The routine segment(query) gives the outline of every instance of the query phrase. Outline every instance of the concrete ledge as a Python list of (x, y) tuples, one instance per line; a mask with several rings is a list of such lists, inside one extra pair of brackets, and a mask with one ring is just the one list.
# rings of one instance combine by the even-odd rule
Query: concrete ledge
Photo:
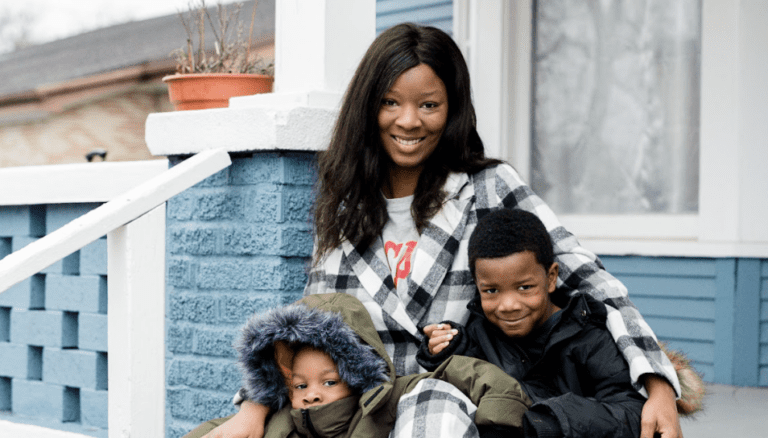
[(223, 149), (229, 152), (242, 152), (271, 150), (316, 151), (326, 148), (338, 111), (329, 107), (284, 106), (272, 108), (256, 107), (182, 111), (150, 114), (147, 120), (145, 139), (151, 153), (156, 156), (187, 155), (210, 149)]

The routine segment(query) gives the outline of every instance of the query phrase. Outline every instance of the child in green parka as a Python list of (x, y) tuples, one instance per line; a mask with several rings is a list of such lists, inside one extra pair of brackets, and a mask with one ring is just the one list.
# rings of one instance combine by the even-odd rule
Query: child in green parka
[(243, 373), (243, 389), (249, 399), (270, 407), (273, 413), (267, 423), (264, 436), (268, 438), (311, 437), (388, 437), (395, 422), (403, 413), (403, 402), (398, 413), (398, 403), (417, 387), (428, 388), (439, 399), (442, 385), (452, 384), (468, 396), (464, 404), (471, 418), (475, 405), (474, 424), (452, 424), (448, 422), (433, 426), (455, 431), (458, 426), (470, 430), (469, 436), (476, 436), (478, 427), (505, 426), (515, 434), (520, 431), (522, 417), (530, 402), (514, 379), (495, 366), (484, 361), (465, 357), (456, 357), (446, 362), (433, 372), (407, 376), (396, 376), (393, 365), (366, 309), (355, 297), (345, 294), (309, 295), (294, 304), (254, 317), (246, 324), (236, 345), (240, 366)]

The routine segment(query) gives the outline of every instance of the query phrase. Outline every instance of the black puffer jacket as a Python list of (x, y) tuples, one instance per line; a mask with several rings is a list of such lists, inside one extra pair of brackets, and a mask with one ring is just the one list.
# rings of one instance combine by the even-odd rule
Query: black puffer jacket
[(487, 320), (481, 309), (479, 296), (468, 304), (471, 315), (466, 328), (449, 321), (444, 321), (459, 329), (459, 335), (454, 338), (448, 348), (433, 356), (429, 354), (426, 340), (422, 345), (416, 360), (427, 369), (432, 369), (454, 353), (484, 359), (497, 365), (519, 381), (524, 390), (534, 403), (524, 417), (525, 437), (620, 437), (635, 438), (640, 436), (640, 415), (645, 399), (632, 387), (627, 363), (605, 327), (606, 316), (605, 305), (587, 295), (577, 294), (571, 298), (556, 325), (552, 327), (539, 360), (532, 362), (520, 345)]

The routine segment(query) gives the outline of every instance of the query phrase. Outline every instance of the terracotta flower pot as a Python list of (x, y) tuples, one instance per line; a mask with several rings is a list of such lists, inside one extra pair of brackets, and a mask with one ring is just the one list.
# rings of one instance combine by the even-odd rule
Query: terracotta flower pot
[(176, 110), (190, 110), (228, 107), (231, 97), (271, 92), (273, 80), (271, 76), (252, 74), (210, 73), (208, 74), (177, 74), (164, 77), (163, 81), (167, 83), (169, 92), (169, 97)]

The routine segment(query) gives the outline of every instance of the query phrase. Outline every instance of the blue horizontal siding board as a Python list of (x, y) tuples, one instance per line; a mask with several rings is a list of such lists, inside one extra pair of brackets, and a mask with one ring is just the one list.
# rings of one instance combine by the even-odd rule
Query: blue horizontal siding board
[(452, 0), (376, 0), (376, 11), (377, 15), (383, 15), (395, 11), (401, 11), (405, 9), (417, 9), (439, 5), (445, 6), (448, 5), (452, 5)]
[(712, 278), (692, 277), (676, 277), (657, 275), (642, 275), (636, 274), (628, 275), (620, 274), (615, 276), (628, 288), (630, 299), (639, 296), (666, 297), (714, 298), (716, 294), (716, 283)]
[(407, 22), (421, 23), (437, 21), (452, 17), (452, 6), (440, 6), (421, 9), (400, 11), (377, 16), (377, 29), (385, 29), (400, 23)]
[(715, 335), (715, 322), (709, 321), (695, 321), (697, 320), (683, 321), (677, 319), (650, 317), (646, 317), (645, 320), (650, 325), (657, 337), (673, 339), (688, 340), (711, 341)]
[(662, 257), (622, 256), (599, 256), (607, 271), (614, 275), (631, 274), (672, 276), (693, 277), (703, 277), (714, 278), (716, 274), (716, 264), (714, 259), (690, 258)]
[(673, 298), (662, 298), (631, 295), (631, 299), (644, 317), (652, 316), (667, 317), (709, 319), (714, 321), (716, 313), (715, 305), (713, 299), (695, 299)]
[[(711, 341), (701, 341), (679, 340), (670, 340), (666, 342), (668, 347), (673, 350), (682, 351), (691, 360), (698, 363), (702, 363), (712, 365), (714, 362), (714, 343)], [(662, 338), (660, 338), (661, 343), (666, 341)]]

